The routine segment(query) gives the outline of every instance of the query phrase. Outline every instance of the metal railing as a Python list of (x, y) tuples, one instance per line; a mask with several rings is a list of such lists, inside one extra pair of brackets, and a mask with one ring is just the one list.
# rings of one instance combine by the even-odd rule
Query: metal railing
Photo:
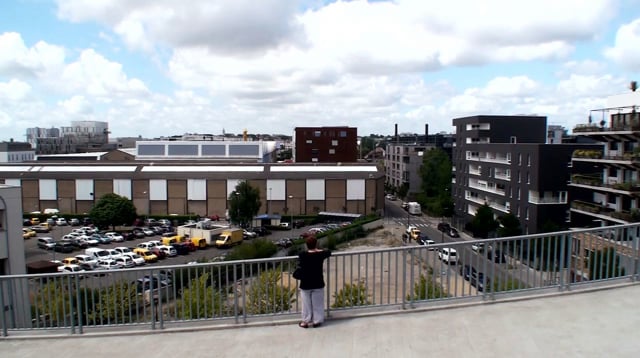
[[(470, 300), (496, 300), (523, 292), (530, 295), (573, 289), (582, 285), (639, 279), (640, 263), (638, 232), (640, 225), (620, 225), (610, 227), (504, 238), (443, 243), (421, 246), (416, 244), (363, 251), (337, 251), (327, 260), (325, 269), (327, 314), (356, 315), (360, 311), (400, 310), (438, 303), (452, 303)], [(300, 313), (301, 306), (296, 281), (290, 275), (297, 263), (296, 256), (264, 259), (106, 271), (88, 271), (83, 273), (0, 276), (0, 320), (2, 335), (62, 332), (77, 334), (130, 327), (146, 328), (151, 330), (199, 325), (234, 324), (292, 318)], [(455, 249), (455, 256), (446, 254), (444, 248)]]

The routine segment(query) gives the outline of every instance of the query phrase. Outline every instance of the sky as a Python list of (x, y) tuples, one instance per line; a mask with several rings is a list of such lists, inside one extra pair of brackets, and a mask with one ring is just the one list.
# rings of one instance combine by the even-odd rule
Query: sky
[(452, 119), (472, 115), (494, 115), (536, 114), (548, 117), (548, 124), (564, 125), (568, 130), (587, 121), (589, 110), (605, 107), (607, 96), (628, 92), (630, 80), (640, 81), (640, 0), (505, 0), (391, 1), (249, 0), (4, 0), (0, 2), (0, 140), (25, 140), (26, 127), (69, 127), (72, 121), (92, 120), (108, 122), (112, 137), (140, 136), (150, 138), (191, 133), (240, 133), (245, 129), (252, 134), (292, 134), (296, 126), (357, 126), (359, 135), (393, 134), (395, 123), (401, 133), (422, 133), (427, 123), (430, 133), (453, 132)]

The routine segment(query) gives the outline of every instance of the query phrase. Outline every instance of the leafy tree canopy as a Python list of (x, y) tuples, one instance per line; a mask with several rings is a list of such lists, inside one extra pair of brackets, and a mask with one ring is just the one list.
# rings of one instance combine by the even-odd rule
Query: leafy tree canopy
[(229, 196), (230, 205), (229, 208), (229, 215), (232, 221), (242, 225), (249, 223), (259, 211), (261, 206), (259, 189), (251, 186), (245, 181), (241, 181), (236, 187), (234, 191)]
[(90, 216), (95, 225), (99, 227), (115, 227), (116, 225), (131, 224), (137, 217), (136, 209), (131, 200), (125, 197), (110, 193), (101, 197), (91, 210)]
[(488, 238), (489, 233), (497, 229), (499, 225), (498, 221), (494, 220), (494, 215), (492, 209), (486, 204), (485, 204), (478, 209), (471, 223), (471, 225), (474, 235), (483, 238)]
[(423, 192), (427, 198), (441, 198), (450, 196), (451, 176), (452, 167), (448, 155), (442, 149), (434, 148), (425, 152), (423, 156), (423, 163), (420, 169), (420, 174), (422, 178), (422, 186)]
[(501, 237), (517, 236), (522, 234), (522, 231), (520, 223), (517, 217), (511, 213), (509, 213), (497, 218), (501, 226), (498, 229), (498, 236)]

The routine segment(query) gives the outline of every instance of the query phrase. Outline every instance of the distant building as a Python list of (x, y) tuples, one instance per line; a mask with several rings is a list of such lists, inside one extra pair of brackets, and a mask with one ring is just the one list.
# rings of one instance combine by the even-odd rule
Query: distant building
[(453, 119), (453, 123), (456, 128), (456, 145), (453, 151), (453, 177), (452, 189), (456, 218), (460, 218), (466, 223), (470, 222), (480, 206), (486, 204), (491, 208), (496, 218), (510, 212), (517, 217), (524, 234), (538, 233), (552, 227), (559, 228), (568, 227), (569, 211), (568, 183), (570, 179), (571, 157), (575, 150), (589, 150), (598, 147), (590, 144), (545, 144), (547, 131), (546, 117), (534, 116), (474, 116)]
[(26, 142), (18, 142), (10, 141), (8, 142), (0, 142), (0, 163), (15, 163), (20, 162), (29, 161), (34, 159), (35, 153), (30, 144)]
[(15, 186), (0, 184), (0, 276), (9, 275), (26, 274), (24, 247), (24, 240), (22, 237), (22, 191), (19, 186)]
[(116, 149), (111, 151), (101, 152), (70, 153), (68, 154), (54, 154), (36, 155), (35, 160), (39, 162), (75, 162), (98, 161), (131, 161), (135, 160), (135, 156), (125, 150)]
[(97, 151), (105, 151), (116, 148), (116, 144), (110, 144), (108, 139), (109, 131), (107, 122), (91, 121), (72, 121), (71, 126), (56, 128), (45, 129), (41, 128), (27, 128), (27, 141), (35, 148), (36, 154), (56, 154), (79, 153)]
[(294, 143), (294, 162), (301, 162), (335, 163), (339, 162), (346, 163), (357, 162), (358, 156), (357, 128), (342, 126), (340, 127), (299, 127), (295, 128)]
[(389, 143), (385, 152), (385, 168), (386, 184), (394, 187), (398, 189), (404, 185), (408, 187), (407, 197), (411, 198), (422, 191), (422, 178), (420, 174), (420, 169), (423, 162), (423, 156), (425, 152), (434, 148), (434, 144), (397, 144)]
[(549, 144), (558, 144), (563, 143), (563, 139), (567, 136), (567, 131), (563, 126), (559, 125), (548, 125), (547, 130), (547, 139), (546, 143)]
[(270, 141), (190, 141), (137, 141), (135, 156), (136, 160), (204, 160), (264, 163), (274, 162), (275, 158), (276, 142)]

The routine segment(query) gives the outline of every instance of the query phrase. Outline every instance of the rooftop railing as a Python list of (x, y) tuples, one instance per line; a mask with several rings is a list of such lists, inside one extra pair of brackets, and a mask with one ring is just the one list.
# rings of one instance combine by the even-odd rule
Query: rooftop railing
[[(621, 225), (612, 227), (493, 239), (441, 243), (424, 246), (413, 244), (360, 251), (335, 252), (325, 263), (325, 309), (329, 316), (337, 312), (346, 315), (387, 310), (406, 310), (426, 305), (492, 301), (523, 293), (530, 295), (573, 289), (594, 283), (606, 284), (621, 280), (638, 280), (640, 271), (639, 238), (635, 235), (640, 225)], [(32, 335), (55, 332), (77, 334), (125, 329), (129, 327), (152, 330), (222, 324), (239, 324), (297, 317), (301, 309), (298, 282), (290, 276), (297, 263), (296, 257), (275, 258), (107, 271), (90, 271), (81, 273), (0, 276), (0, 319), (2, 335)]]

